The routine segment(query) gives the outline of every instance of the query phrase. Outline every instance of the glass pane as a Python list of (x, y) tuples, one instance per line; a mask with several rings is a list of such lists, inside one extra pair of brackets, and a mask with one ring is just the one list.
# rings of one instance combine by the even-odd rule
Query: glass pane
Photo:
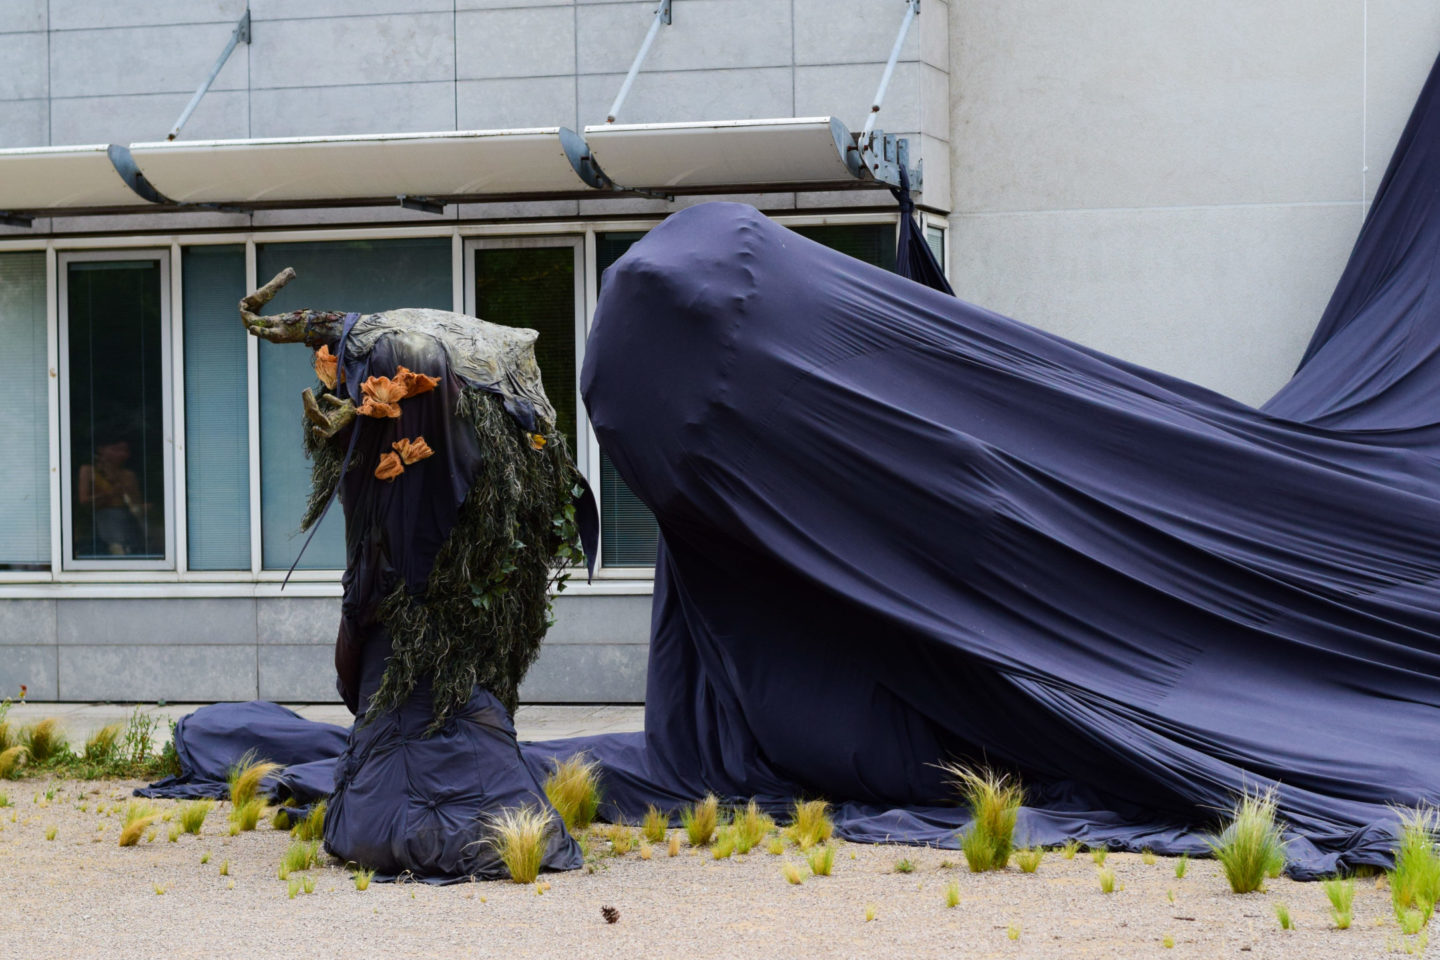
[[(602, 450), (600, 468), (601, 534), (602, 565), (612, 567), (653, 567), (655, 563), (658, 527), (653, 515), (645, 505), (623, 482), (609, 457)], [(637, 241), (644, 236), (643, 232), (597, 234), (597, 268), (601, 273), (600, 282), (603, 286), (604, 270), (614, 263)]]
[(0, 378), (8, 385), (9, 401), (0, 408), (0, 434), (6, 437), (6, 455), (0, 459), (0, 570), (48, 570), (50, 553), (50, 512), (48, 470), (48, 433), (45, 256), (43, 252), (0, 253), (0, 350)]
[(868, 263), (893, 271), (896, 266), (896, 233), (894, 224), (864, 224), (852, 225), (794, 227), (795, 232), (833, 249)]
[(164, 381), (162, 273), (159, 260), (68, 262), (67, 267), (67, 388), (69, 405), (68, 469), (70, 473), (73, 555), (76, 560), (162, 560), (166, 558), (164, 442)]
[[(451, 239), (443, 237), (392, 240), (270, 244), (257, 247), (257, 271), (262, 284), (287, 266), (294, 267), (298, 275), (265, 309), (277, 313), (306, 308), (368, 313), (403, 307), (453, 309)], [(310, 350), (295, 344), (274, 344), (262, 341), (259, 345), (260, 389), (262, 562), (265, 569), (289, 569), (304, 540), (297, 530), (310, 489), (310, 464), (303, 454), (300, 392), (316, 384)], [(343, 517), (337, 507), (323, 522), (298, 569), (344, 569)]]
[(926, 230), (926, 240), (932, 254), (940, 265), (943, 271), (946, 267), (944, 244), (945, 231), (939, 227), (929, 226)]
[(245, 293), (244, 250), (243, 245), (186, 247), (182, 255), (186, 452), (187, 566), (195, 570), (249, 570), (250, 562), (248, 395), (245, 331), (238, 319), (236, 304)]
[(567, 440), (573, 455), (576, 451), (576, 407), (577, 389), (575, 359), (576, 300), (574, 260), (574, 246), (485, 248), (474, 250), (476, 316), (494, 323), (537, 330), (540, 334), (535, 350), (547, 396), (555, 409), (559, 428)]

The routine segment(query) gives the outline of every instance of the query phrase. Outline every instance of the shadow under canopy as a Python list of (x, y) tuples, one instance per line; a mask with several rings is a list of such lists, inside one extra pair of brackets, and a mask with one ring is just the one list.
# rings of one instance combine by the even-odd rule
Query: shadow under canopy
[(1394, 805), (1440, 801), (1440, 307), (1431, 296), (1440, 250), (1440, 100), (1432, 71), (1335, 294), (1293, 381), (1261, 410), (1090, 350), (835, 253), (737, 204), (705, 204), (671, 215), (607, 272), (586, 353), (581, 388), (601, 444), (628, 485), (656, 515), (660, 530), (644, 732), (524, 745), (533, 771), (581, 749), (602, 763), (607, 817), (637, 818), (650, 802), (670, 810), (707, 792), (779, 806), (799, 794), (835, 800), (838, 835), (857, 840), (904, 840), (953, 847), (966, 818), (935, 764), (948, 759), (984, 761), (1019, 772), (1029, 789), (1016, 836), (1022, 843), (1082, 842), (1169, 853), (1204, 851), (1204, 834), (1242, 791), (1277, 785), (1294, 877), (1388, 861)]

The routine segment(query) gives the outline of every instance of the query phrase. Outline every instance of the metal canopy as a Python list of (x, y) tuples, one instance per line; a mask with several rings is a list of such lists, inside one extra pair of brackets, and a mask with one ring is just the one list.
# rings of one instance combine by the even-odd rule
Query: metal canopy
[(247, 210), (397, 204), (438, 213), (452, 203), (627, 196), (659, 192), (670, 195), (882, 188), (846, 126), (830, 117), (684, 123), (609, 125), (586, 128), (585, 137), (557, 127), (406, 134), (145, 143), (0, 150), (0, 216), (23, 222), (26, 218), (197, 209)]
[(585, 127), (584, 135), (596, 163), (612, 181), (625, 187), (672, 193), (697, 193), (721, 190), (739, 193), (783, 189), (827, 189), (875, 186), (862, 179), (852, 137), (840, 121), (825, 117), (695, 123), (608, 124)]
[(184, 204), (223, 204), (242, 208), (323, 201), (329, 203), (386, 199), (392, 204), (399, 195), (448, 199), (506, 195), (572, 193), (582, 189), (558, 141), (558, 127), (491, 131), (248, 140), (138, 143), (131, 146), (132, 157), (151, 183), (171, 200)]
[(0, 212), (30, 212), (42, 216), (64, 212), (72, 208), (117, 207), (148, 207), (148, 203), (129, 188), (117, 173), (109, 158), (107, 145), (92, 145), (0, 150)]

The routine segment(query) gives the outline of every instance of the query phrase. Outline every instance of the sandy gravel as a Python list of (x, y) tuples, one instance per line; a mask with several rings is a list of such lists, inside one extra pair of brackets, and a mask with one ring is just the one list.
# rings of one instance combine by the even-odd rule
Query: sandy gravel
[[(1352, 929), (1334, 930), (1321, 886), (1277, 879), (1264, 894), (1233, 896), (1212, 861), (1193, 861), (1185, 880), (1174, 878), (1174, 860), (1145, 864), (1139, 855), (1111, 854), (1108, 862), (1124, 889), (1102, 895), (1093, 864), (1084, 852), (1071, 861), (1049, 853), (1037, 873), (969, 874), (957, 852), (905, 847), (841, 844), (832, 875), (790, 886), (780, 873), (783, 861), (803, 862), (793, 849), (774, 857), (761, 849), (717, 863), (707, 850), (685, 848), (673, 859), (659, 846), (647, 862), (636, 853), (597, 859), (593, 871), (547, 876), (548, 890), (497, 882), (440, 887), (375, 884), (361, 893), (339, 866), (314, 870), (315, 893), (290, 899), (276, 869), (290, 838), (263, 825), (257, 832), (228, 837), (225, 804), (218, 805), (200, 835), (167, 842), (169, 823), (161, 823), (153, 841), (130, 849), (117, 846), (120, 819), (96, 812), (127, 801), (134, 783), (28, 780), (0, 784), (14, 805), (0, 810), (0, 958), (296, 957), (580, 958), (899, 958), (956, 957), (1373, 958), (1401, 955), (1417, 938), (1401, 938), (1386, 892), (1372, 880), (1359, 882)], [(1288, 904), (1298, 929), (1281, 931), (1273, 912), (1276, 901)], [(957, 880), (962, 902), (947, 910), (944, 889)], [(600, 915), (604, 904), (619, 909), (619, 922), (608, 926)], [(902, 857), (915, 862), (913, 874), (893, 870)], [(218, 874), (223, 860), (230, 861), (230, 876)]]

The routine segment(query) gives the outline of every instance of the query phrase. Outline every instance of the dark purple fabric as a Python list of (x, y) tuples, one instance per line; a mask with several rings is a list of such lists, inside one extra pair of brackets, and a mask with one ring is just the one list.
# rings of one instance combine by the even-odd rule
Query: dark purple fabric
[(585, 743), (610, 769), (618, 811), (633, 816), (646, 796), (787, 797), (802, 792), (844, 801), (841, 829), (850, 836), (945, 840), (962, 820), (951, 808), (935, 762), (984, 758), (1020, 772), (1032, 791), (1024, 825), (1038, 842), (1099, 835), (1120, 846), (1189, 851), (1240, 791), (1278, 785), (1297, 876), (1384, 860), (1393, 805), (1440, 800), (1440, 470), (1433, 438), (1440, 407), (1440, 317), (1427, 297), (1437, 262), (1440, 113), (1431, 79), (1322, 329), (1294, 383), (1263, 412), (942, 295), (799, 238), (744, 206), (712, 203), (677, 213), (639, 242), (607, 274), (588, 344), (581, 386), (601, 444), (630, 488), (656, 513), (663, 539), (656, 581), (645, 738)]
[(914, 216), (915, 206), (910, 193), (908, 173), (902, 164), (900, 170), (901, 187), (891, 191), (897, 200), (901, 214), (897, 242), (896, 273), (936, 290), (953, 295), (953, 290), (945, 275), (943, 266), (937, 261), (926, 240), (924, 232)]
[(708, 791), (778, 809), (798, 794), (835, 801), (841, 837), (953, 845), (965, 818), (934, 765), (943, 759), (984, 760), (1018, 771), (1029, 789), (1019, 840), (1046, 845), (1065, 839), (1173, 853), (1203, 851), (1203, 834), (1241, 791), (1278, 786), (1294, 877), (1387, 862), (1396, 806), (1440, 802), (1440, 310), (1431, 293), (1440, 252), (1440, 104), (1432, 72), (1339, 286), (1294, 380), (1261, 411), (1047, 334), (825, 249), (736, 204), (702, 204), (671, 216), (608, 271), (587, 348), (581, 387), (603, 449), (660, 523), (644, 732), (523, 745), (532, 778), (556, 758), (584, 750), (603, 763), (606, 817), (637, 818), (651, 802), (671, 811)]

